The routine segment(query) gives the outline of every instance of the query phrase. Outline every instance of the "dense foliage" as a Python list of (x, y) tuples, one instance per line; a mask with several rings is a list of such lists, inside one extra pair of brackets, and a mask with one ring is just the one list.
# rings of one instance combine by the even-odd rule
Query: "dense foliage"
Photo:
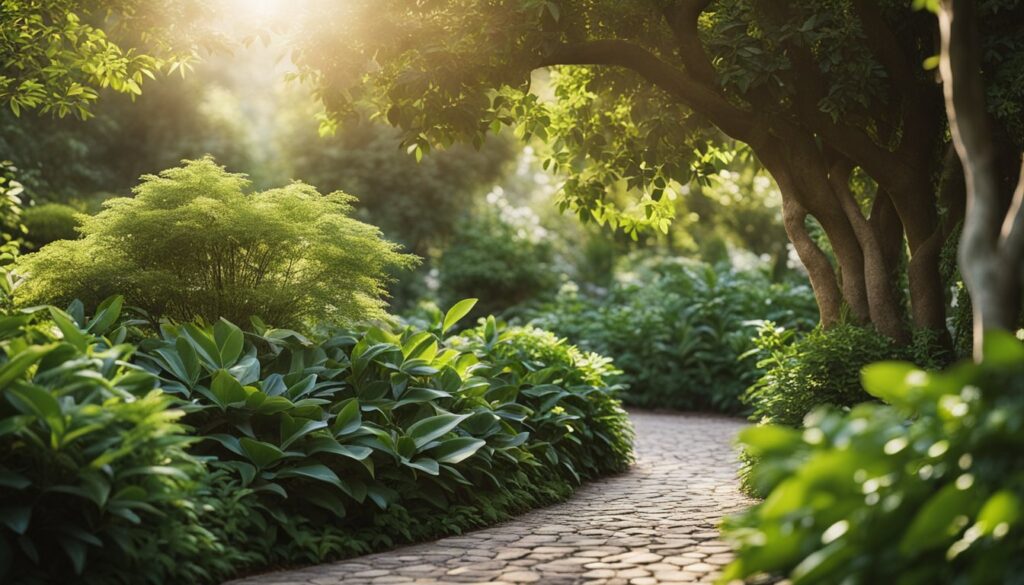
[(773, 319), (796, 330), (809, 330), (814, 324), (816, 310), (812, 296), (806, 286), (773, 283), (761, 269), (737, 270), (726, 265), (712, 266), (694, 261), (633, 257), (628, 258), (631, 271), (620, 275), (611, 288), (589, 295), (573, 286), (566, 287), (553, 303), (543, 305), (535, 312), (535, 322), (593, 351), (614, 357), (624, 372), (623, 380), (628, 386), (623, 400), (643, 407), (710, 410), (737, 412), (742, 408), (739, 399), (745, 388), (756, 381), (761, 371), (749, 354), (758, 319)]
[(763, 572), (789, 574), (794, 584), (823, 583), (1017, 583), (1024, 567), (1019, 551), (1024, 544), (1021, 515), (1024, 492), (1022, 449), (1024, 445), (1024, 347), (1010, 335), (994, 333), (985, 343), (987, 353), (981, 366), (965, 362), (940, 373), (922, 371), (907, 363), (888, 362), (871, 365), (864, 372), (864, 389), (889, 405), (864, 404), (848, 412), (821, 410), (810, 417), (805, 431), (775, 426), (752, 427), (741, 434), (742, 444), (761, 459), (753, 469), (753, 481), (769, 494), (765, 501), (727, 523), (728, 534), (739, 546), (738, 560), (727, 570), (727, 577), (741, 577)]
[(583, 354), (543, 331), (500, 328), (494, 320), (462, 336), (448, 339), (443, 335), (473, 304), (461, 302), (428, 330), (375, 328), (341, 331), (324, 340), (312, 340), (290, 330), (261, 328), (248, 334), (223, 319), (213, 326), (166, 325), (152, 338), (130, 320), (120, 325), (121, 296), (105, 301), (94, 318), (85, 318), (82, 305), (0, 317), (0, 383), (6, 389), (0, 411), (0, 490), (5, 504), (0, 515), (0, 577), (17, 582), (158, 583), (214, 583), (242, 571), (280, 564), (323, 561), (405, 541), (458, 532), (567, 495), (582, 480), (621, 469), (630, 459), (631, 429), (606, 380), (610, 370), (607, 359)]
[(222, 317), (243, 323), (256, 315), (275, 325), (299, 327), (310, 321), (340, 322), (383, 316), (384, 281), (387, 268), (410, 265), (412, 258), (398, 253), (394, 245), (381, 239), (378, 229), (349, 218), (353, 198), (340, 192), (322, 196), (312, 187), (300, 183), (253, 194), (246, 193), (247, 179), (242, 175), (228, 173), (209, 159), (200, 159), (143, 179), (132, 198), (109, 199), (101, 213), (86, 218), (81, 228), (82, 239), (56, 242), (20, 259), (17, 270), (29, 278), (15, 293), (19, 304), (64, 303), (80, 298), (91, 309), (108, 295), (124, 293), (129, 304), (143, 308), (154, 321), (164, 317), (182, 320), (200, 318), (212, 323)]
[[(45, 2), (26, 0), (4, 0), (0, 14), (0, 28), (5, 32), (0, 39), (0, 105), (18, 115), (24, 110), (36, 110), (63, 118), (70, 114), (83, 119), (90, 117), (90, 110), (102, 91), (108, 89), (135, 97), (139, 94), (145, 77), (152, 79), (162, 70), (170, 72), (187, 67), (195, 58), (203, 4), (195, 1), (160, 3), (146, 3), (135, 0), (121, 0), (102, 4), (72, 0), (53, 0)], [(208, 38), (202, 41), (208, 45), (215, 39)]]
[(828, 330), (817, 328), (806, 334), (780, 327), (769, 321), (760, 328), (754, 341), (758, 358), (757, 365), (763, 372), (743, 395), (743, 401), (753, 407), (752, 420), (762, 423), (782, 424), (797, 427), (801, 426), (805, 415), (820, 405), (851, 406), (872, 399), (861, 387), (860, 372), (865, 365), (878, 361), (897, 359), (914, 360), (911, 347), (897, 347), (891, 340), (869, 329), (843, 323)]

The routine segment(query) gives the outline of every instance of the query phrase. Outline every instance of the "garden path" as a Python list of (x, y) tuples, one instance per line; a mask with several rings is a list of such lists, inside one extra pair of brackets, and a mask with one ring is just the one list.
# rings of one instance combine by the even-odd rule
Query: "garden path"
[(717, 523), (722, 516), (748, 506), (752, 502), (739, 492), (736, 477), (738, 466), (731, 442), (743, 424), (740, 420), (704, 415), (631, 413), (637, 432), (637, 463), (626, 473), (585, 484), (567, 502), (535, 510), (498, 525), (459, 536), (298, 570), (273, 573), (233, 581), (230, 585), (372, 585), (396, 583), (439, 584), (456, 583), (504, 583), (642, 585), (661, 583), (703, 583), (713, 581), (719, 569), (730, 560), (729, 548), (718, 539)]

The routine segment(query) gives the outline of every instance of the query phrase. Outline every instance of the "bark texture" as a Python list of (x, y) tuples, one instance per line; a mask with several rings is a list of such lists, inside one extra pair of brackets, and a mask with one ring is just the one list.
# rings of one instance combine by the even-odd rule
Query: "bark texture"
[(942, 50), (940, 63), (947, 113), (955, 147), (962, 164), (967, 195), (967, 205), (959, 252), (961, 272), (972, 299), (974, 320), (974, 358), (979, 361), (983, 358), (985, 332), (991, 330), (1014, 330), (1020, 314), (1022, 262), (1024, 252), (1024, 162), (1008, 208), (1004, 203), (1002, 183), (999, 178), (999, 154), (986, 107), (984, 82), (981, 73), (980, 45), (975, 3), (971, 0), (942, 0), (939, 15)]

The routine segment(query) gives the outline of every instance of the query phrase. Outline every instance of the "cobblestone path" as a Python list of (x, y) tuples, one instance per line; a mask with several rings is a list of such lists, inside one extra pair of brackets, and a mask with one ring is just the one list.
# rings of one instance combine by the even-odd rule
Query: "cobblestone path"
[(443, 584), (450, 583), (505, 583), (639, 585), (662, 583), (701, 583), (713, 581), (718, 570), (731, 559), (726, 545), (719, 540), (716, 527), (720, 517), (752, 503), (739, 492), (735, 475), (738, 465), (731, 444), (743, 421), (711, 416), (635, 413), (631, 415), (637, 431), (637, 462), (627, 473), (586, 484), (567, 502), (529, 512), (505, 523), (459, 536), (294, 571), (272, 573), (236, 581), (230, 585), (373, 585), (393, 583)]

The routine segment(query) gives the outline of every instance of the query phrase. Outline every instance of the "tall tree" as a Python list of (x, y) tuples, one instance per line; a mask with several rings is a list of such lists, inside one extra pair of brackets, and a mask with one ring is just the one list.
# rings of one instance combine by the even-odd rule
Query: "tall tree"
[[(985, 81), (981, 73), (982, 50), (976, 2), (970, 0), (942, 0), (938, 10), (942, 44), (940, 67), (953, 142), (963, 165), (967, 194), (967, 207), (959, 253), (961, 271), (973, 301), (975, 359), (981, 360), (985, 330), (993, 329), (1014, 330), (1019, 322), (1024, 271), (1024, 161), (1020, 148), (1001, 152), (987, 104)], [(999, 160), (1013, 154), (1020, 166), (1014, 174)]]
[[(664, 194), (671, 180), (686, 182), (714, 146), (708, 127), (749, 145), (782, 190), (786, 231), (808, 270), (825, 326), (838, 322), (846, 309), (850, 317), (903, 342), (909, 338), (909, 325), (945, 332), (946, 294), (939, 270), (940, 251), (962, 215), (964, 193), (956, 157), (949, 156), (941, 89), (920, 64), (936, 53), (934, 19), (897, 1), (873, 0), (647, 0), (629, 3), (610, 0), (357, 0), (315, 6), (316, 17), (303, 29), (295, 57), (305, 76), (316, 81), (331, 124), (344, 119), (359, 101), (370, 101), (391, 124), (403, 129), (409, 147), (420, 152), (461, 139), (479, 143), (488, 132), (509, 124), (522, 136), (547, 138), (552, 150), (551, 164), (571, 174), (559, 202), (584, 217), (621, 224), (631, 231), (642, 225), (664, 226), (671, 216)], [(1014, 0), (992, 0), (981, 3), (988, 34), (1012, 49), (1013, 59), (989, 54), (985, 74), (1003, 83), (997, 119), (1006, 140), (1020, 140), (1019, 114), (1024, 92), (1004, 71), (1020, 63), (1022, 2)], [(638, 193), (634, 214), (614, 207), (606, 197), (607, 185), (623, 180)], [(532, 73), (552, 68), (553, 97), (529, 91)], [(808, 231), (808, 218), (816, 220), (827, 234), (837, 267)], [(904, 307), (894, 286), (902, 269), (908, 274), (910, 307)], [(871, 190), (853, 190), (850, 178), (856, 172), (871, 179)]]

